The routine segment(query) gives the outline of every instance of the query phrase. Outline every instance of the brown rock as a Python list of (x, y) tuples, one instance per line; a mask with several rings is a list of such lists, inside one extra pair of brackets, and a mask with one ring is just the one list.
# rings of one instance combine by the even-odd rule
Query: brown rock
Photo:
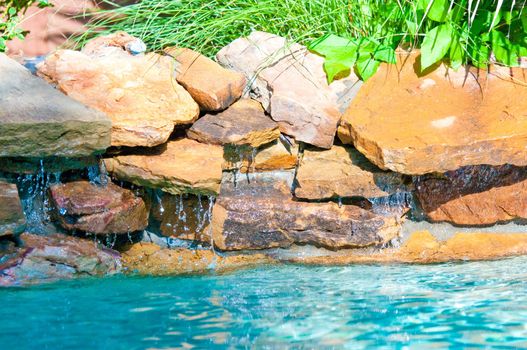
[(306, 149), (299, 164), (296, 179), (298, 184), (295, 190), (295, 197), (311, 200), (350, 197), (362, 197), (371, 198), (388, 196), (400, 191), (407, 191), (406, 180), (405, 176), (397, 173), (383, 171), (372, 164), (354, 148), (338, 146), (334, 146), (331, 150)]
[(17, 254), (0, 264), (0, 286), (19, 286), (42, 283), (47, 283), (65, 279), (69, 279), (77, 277), (100, 276), (118, 273), (121, 269), (120, 257), (119, 253), (104, 247), (98, 247), (93, 241), (57, 234), (43, 236), (25, 233), (20, 236), (24, 243), (24, 248), (19, 248)]
[(509, 165), (495, 167), (489, 166), (470, 166), (461, 168), (455, 171), (448, 172), (441, 176), (435, 175), (426, 175), (418, 178), (416, 182), (416, 195), (427, 217), (433, 221), (447, 221), (459, 225), (488, 225), (518, 219), (527, 219), (527, 169), (523, 167), (517, 167)]
[(34, 174), (40, 172), (53, 172), (51, 173), (63, 172), (69, 170), (81, 170), (90, 166), (98, 166), (98, 160), (96, 156), (89, 156), (87, 157), (74, 158), (58, 157), (35, 158), (19, 157), (0, 157), (0, 171), (11, 173), (26, 174)]
[(288, 177), (288, 173), (280, 174), (264, 173), (252, 175), (249, 181), (239, 180), (234, 187), (229, 181), (223, 181), (221, 192), (213, 209), (212, 223), (213, 243), (221, 250), (261, 249), (277, 247), (287, 247), (293, 244), (308, 244), (335, 249), (383, 244), (398, 236), (401, 225), (396, 217), (385, 217), (352, 205), (339, 205), (335, 203), (313, 203), (292, 201), (288, 180), (283, 181), (282, 176)]
[(55, 215), (58, 219), (60, 225), (69, 230), (76, 230), (96, 234), (123, 234), (145, 229), (148, 223), (148, 214), (143, 200), (137, 197), (130, 191), (110, 183), (106, 186), (99, 186), (86, 181), (77, 181), (68, 183), (54, 185), (50, 187), (51, 198), (56, 211)]
[(89, 156), (95, 153), (102, 153), (110, 144), (110, 134), (111, 122), (105, 115), (63, 95), (41, 80), (35, 77), (24, 67), (0, 53), (0, 70), (2, 77), (0, 84), (0, 157), (34, 157), (38, 158), (54, 156), (73, 157), (80, 157)]
[(112, 120), (112, 146), (154, 146), (166, 142), (173, 131), (175, 125), (192, 123), (198, 118), (199, 108), (185, 89), (179, 85), (173, 76), (172, 60), (168, 57), (152, 53), (134, 56), (117, 46), (106, 46), (106, 41), (101, 41), (99, 49), (90, 45), (88, 51), (82, 52), (67, 50), (60, 50), (47, 57), (45, 62), (38, 66), (38, 74), (54, 84), (62, 91), (71, 97), (89, 106), (106, 113)]
[(204, 143), (223, 145), (227, 144), (240, 145), (247, 145), (254, 147), (269, 143), (279, 138), (280, 132), (277, 124), (264, 114), (264, 111), (259, 102), (248, 99), (242, 99), (234, 104), (225, 111), (215, 115), (208, 114), (196, 121), (193, 125), (187, 132), (188, 137)]
[(142, 186), (159, 189), (172, 194), (190, 193), (197, 194), (213, 195), (218, 193), (222, 174), (223, 150), (221, 146), (203, 144), (189, 139), (181, 139), (169, 142), (154, 153), (146, 155), (126, 155), (108, 158), (104, 161), (109, 172), (116, 178), (122, 181), (127, 181)]
[(217, 111), (224, 110), (241, 97), (246, 84), (246, 80), (243, 74), (223, 68), (219, 64), (204, 56), (194, 51), (187, 49), (170, 48), (165, 50), (166, 53), (175, 59), (178, 63), (176, 79), (191, 95), (204, 111)]
[[(243, 73), (250, 83), (251, 97), (261, 102), (264, 107), (271, 116), (280, 126), (282, 132), (293, 137), (297, 140), (323, 148), (331, 148), (340, 116), (339, 106), (348, 98), (341, 96), (345, 91), (354, 94), (357, 89), (345, 87), (344, 82), (337, 82), (334, 87), (328, 86), (323, 68), (324, 58), (308, 52), (306, 48), (300, 45), (288, 43), (285, 38), (262, 32), (253, 32), (246, 38), (238, 38), (220, 51), (216, 57), (219, 63), (226, 67)], [(345, 80), (357, 82), (358, 78), (353, 74)]]
[(298, 160), (298, 155), (299, 149), (298, 144), (292, 139), (290, 143), (282, 138), (271, 143), (256, 148), (241, 146), (232, 146), (226, 145), (224, 148), (224, 154), (225, 162), (223, 166), (224, 170), (238, 170), (243, 173), (254, 172), (291, 169), (295, 168)]
[(0, 178), (0, 237), (9, 235), (10, 236), (18, 235), (24, 231), (26, 225), (26, 221), (16, 185), (8, 182)]
[(252, 254), (222, 255), (224, 256), (216, 255), (212, 250), (192, 250), (183, 248), (173, 249), (163, 249), (157, 245), (150, 243), (138, 243), (128, 247), (130, 248), (122, 253), (123, 259), (123, 266), (129, 271), (143, 275), (171, 275), (214, 272), (224, 272), (266, 264), (274, 263), (274, 260), (262, 254)]
[(493, 165), (512, 164), (520, 166), (527, 166), (527, 152), (525, 145), (527, 134), (527, 120), (525, 114), (527, 95), (525, 70), (513, 69), (513, 78), (493, 73), (488, 74), (484, 71), (465, 70), (453, 71), (441, 66), (421, 76), (415, 72), (420, 70), (418, 57), (415, 53), (409, 56), (399, 55), (397, 66), (382, 64), (376, 75), (363, 86), (343, 117), (338, 134), (340, 139), (346, 143), (353, 142), (356, 148), (380, 168), (407, 174), (421, 174), (454, 170), (463, 166), (485, 164)]

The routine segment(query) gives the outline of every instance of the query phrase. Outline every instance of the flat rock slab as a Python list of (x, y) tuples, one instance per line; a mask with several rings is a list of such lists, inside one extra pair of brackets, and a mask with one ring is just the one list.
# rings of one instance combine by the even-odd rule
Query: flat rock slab
[(110, 183), (105, 186), (99, 186), (86, 181), (77, 181), (54, 185), (50, 187), (50, 193), (56, 216), (61, 226), (68, 230), (77, 230), (94, 234), (119, 234), (130, 233), (146, 229), (148, 222), (148, 214), (144, 201), (140, 198), (135, 196), (131, 191)]
[(87, 45), (84, 51), (60, 50), (50, 55), (38, 68), (38, 74), (57, 86), (57, 88), (69, 96), (108, 115), (112, 119), (111, 146), (154, 146), (166, 142), (173, 131), (175, 125), (190, 124), (198, 118), (199, 107), (186, 90), (176, 82), (173, 71), (173, 62), (171, 58), (153, 53), (147, 54), (133, 55), (121, 47), (111, 45), (97, 37), (96, 45)]
[(2, 76), (0, 87), (0, 157), (44, 157), (53, 156), (76, 157), (88, 156), (95, 153), (102, 153), (110, 144), (110, 136), (111, 120), (103, 114), (90, 108), (66, 96), (33, 75), (21, 65), (0, 53), (0, 72)]
[(416, 195), (424, 212), (429, 220), (438, 222), (443, 221), (449, 222), (459, 225), (490, 225), (500, 222), (504, 222), (521, 219), (527, 219), (527, 168), (508, 165), (494, 167), (486, 166), (471, 166), (465, 167), (439, 175), (427, 175), (416, 178)]
[(407, 183), (411, 183), (411, 179), (404, 175), (388, 171), (384, 171), (369, 162), (365, 157), (352, 147), (334, 146), (329, 150), (305, 149), (299, 165), (296, 178), (297, 184), (295, 191), (295, 196), (302, 199), (313, 200), (353, 197), (360, 197), (371, 198), (388, 196), (398, 192), (408, 191)]
[(325, 74), (323, 70), (323, 58), (307, 51), (305, 47), (298, 44), (288, 43), (285, 38), (263, 32), (253, 32), (248, 37), (237, 39), (219, 51), (216, 57), (219, 63), (226, 67), (243, 73), (247, 78), (251, 92), (251, 97), (261, 102), (264, 107), (271, 116), (280, 126), (282, 132), (293, 137), (297, 140), (323, 148), (331, 148), (341, 115), (339, 108), (349, 102), (350, 96), (355, 94), (360, 84), (357, 77), (353, 75), (341, 81), (328, 86)]
[(105, 165), (112, 176), (122, 181), (127, 181), (143, 187), (158, 188), (166, 192), (173, 194), (191, 193), (196, 194), (214, 195), (219, 193), (222, 174), (223, 150), (221, 146), (205, 144), (189, 139), (179, 139), (162, 146), (153, 153), (141, 155), (125, 155), (104, 159)]
[(20, 286), (52, 282), (80, 277), (112, 275), (121, 271), (120, 254), (110, 249), (96, 246), (93, 241), (57, 234), (44, 236), (25, 233), (20, 236), (24, 243), (24, 247), (19, 249), (8, 259), (0, 265), (0, 286)]
[(279, 138), (280, 132), (278, 125), (266, 115), (260, 103), (254, 100), (248, 99), (242, 99), (234, 104), (226, 110), (217, 114), (208, 114), (196, 121), (187, 132), (188, 137), (204, 143), (223, 145), (227, 144), (238, 145), (247, 145), (253, 147), (257, 147), (271, 142)]
[(365, 83), (343, 117), (338, 134), (344, 143), (353, 143), (357, 149), (380, 168), (413, 175), (454, 170), (463, 166), (484, 164), (493, 165), (513, 164), (520, 166), (527, 166), (527, 150), (526, 146), (527, 132), (527, 104), (526, 71), (513, 68), (513, 77), (495, 69), (488, 74), (484, 71), (447, 70), (443, 65), (423, 76), (416, 75), (416, 70), (420, 72), (418, 53), (410, 55), (399, 55), (397, 66), (382, 64), (375, 76)]
[(176, 68), (177, 73), (176, 78), (179, 83), (188, 91), (203, 111), (219, 111), (224, 110), (240, 98), (244, 90), (246, 83), (246, 79), (243, 74), (230, 70), (224, 68), (217, 63), (195, 51), (189, 49), (173, 48), (164, 49), (164, 52), (174, 58), (178, 64)]
[(5, 181), (0, 178), (0, 236), (14, 236), (23, 232), (26, 226), (26, 221), (16, 184)]
[(399, 235), (400, 223), (397, 217), (382, 216), (353, 205), (339, 205), (335, 203), (314, 203), (293, 201), (288, 181), (271, 173), (253, 174), (249, 181), (238, 181), (235, 186), (231, 181), (223, 182), (221, 192), (213, 209), (212, 224), (213, 243), (221, 250), (263, 249), (279, 247), (288, 247), (294, 244), (307, 244), (334, 249), (379, 245), (390, 241)]

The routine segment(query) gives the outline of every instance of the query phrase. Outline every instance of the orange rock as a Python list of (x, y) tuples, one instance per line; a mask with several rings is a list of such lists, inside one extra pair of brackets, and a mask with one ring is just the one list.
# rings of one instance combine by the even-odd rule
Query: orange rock
[(112, 120), (111, 145), (116, 146), (154, 146), (166, 142), (173, 131), (175, 125), (192, 123), (198, 118), (199, 107), (185, 89), (179, 85), (173, 76), (173, 61), (168, 57), (152, 53), (134, 56), (119, 47), (99, 38), (96, 46), (87, 44), (86, 53), (68, 50), (60, 50), (50, 55), (38, 68), (38, 74), (54, 84), (67, 95), (89, 106), (106, 113)]
[(25, 216), (23, 211), (16, 184), (5, 181), (0, 178), (0, 236), (11, 235), (17, 235), (23, 232), (25, 228), (26, 222)]
[(106, 167), (113, 177), (142, 186), (161, 189), (166, 192), (173, 194), (189, 193), (213, 195), (219, 192), (222, 174), (223, 150), (221, 146), (204, 144), (188, 139), (171, 141), (155, 150), (151, 154), (139, 155), (125, 155), (104, 159)]
[(176, 79), (191, 95), (204, 111), (219, 111), (225, 109), (241, 97), (246, 84), (246, 80), (243, 74), (223, 68), (219, 64), (204, 56), (196, 52), (189, 49), (167, 48), (165, 52), (176, 60), (179, 64), (177, 71)]
[(526, 71), (513, 68), (513, 77), (505, 76), (502, 71), (494, 71), (488, 74), (484, 71), (468, 70), (451, 71), (441, 65), (423, 75), (415, 73), (420, 71), (418, 53), (408, 56), (400, 54), (397, 65), (382, 64), (375, 76), (365, 83), (343, 117), (337, 134), (344, 143), (353, 143), (358, 150), (379, 167), (406, 174), (420, 174), (453, 170), (463, 166), (485, 164), (493, 165), (512, 164), (522, 166), (527, 165), (527, 118), (525, 114), (527, 100)]

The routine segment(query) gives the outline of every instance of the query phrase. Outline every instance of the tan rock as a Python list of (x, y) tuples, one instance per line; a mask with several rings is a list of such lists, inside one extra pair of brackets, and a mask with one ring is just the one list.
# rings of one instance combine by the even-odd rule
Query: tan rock
[(378, 215), (354, 205), (339, 205), (335, 203), (320, 203), (298, 202), (293, 200), (290, 193), (290, 183), (293, 177), (287, 181), (288, 173), (270, 173), (252, 174), (246, 182), (245, 176), (234, 184), (225, 179), (219, 196), (213, 209), (212, 222), (212, 233), (214, 245), (222, 250), (262, 249), (278, 247), (288, 247), (294, 244), (307, 244), (335, 249), (381, 245), (399, 236), (400, 224), (398, 217)]
[(16, 185), (0, 178), (0, 237), (8, 235), (11, 236), (17, 235), (23, 232), (26, 225), (26, 221)]
[(489, 166), (469, 166), (440, 175), (426, 175), (418, 178), (416, 182), (416, 195), (427, 217), (432, 221), (447, 221), (459, 225), (487, 225), (519, 219), (527, 219), (527, 169), (523, 167), (517, 167), (509, 165), (495, 167)]
[(76, 230), (96, 234), (121, 234), (144, 230), (148, 224), (148, 213), (142, 199), (137, 197), (130, 191), (110, 183), (105, 186), (99, 186), (86, 181), (75, 181), (67, 183), (52, 185), (50, 191), (52, 202), (55, 209), (55, 216), (62, 227), (68, 230)]
[(258, 147), (276, 140), (281, 135), (277, 124), (264, 114), (264, 110), (259, 102), (248, 99), (242, 99), (234, 104), (226, 110), (218, 114), (208, 114), (196, 121), (187, 132), (188, 137), (204, 143), (223, 145), (227, 144), (240, 145), (248, 145), (252, 147)]
[(401, 174), (381, 170), (371, 163), (355, 149), (350, 147), (334, 146), (329, 150), (305, 149), (299, 165), (296, 178), (297, 182), (294, 195), (299, 198), (312, 200), (351, 197), (362, 197), (371, 198), (388, 196), (397, 192), (409, 190), (405, 184), (412, 181)]
[(502, 72), (488, 74), (484, 71), (465, 70), (453, 71), (442, 66), (421, 76), (415, 73), (419, 69), (417, 52), (409, 56), (400, 55), (397, 66), (382, 64), (376, 75), (365, 83), (343, 117), (338, 133), (340, 139), (346, 143), (352, 142), (358, 150), (380, 168), (407, 174), (420, 174), (453, 170), (463, 166), (485, 164), (493, 165), (512, 164), (520, 166), (527, 166), (527, 150), (525, 146), (527, 135), (527, 119), (525, 115), (527, 93), (525, 71), (513, 68), (513, 78), (503, 76)]
[(222, 172), (223, 150), (221, 146), (204, 144), (188, 139), (171, 141), (155, 150), (151, 154), (139, 155), (125, 155), (104, 159), (107, 169), (116, 179), (133, 183), (137, 185), (153, 188), (157, 188), (172, 194), (190, 193), (212, 195), (219, 193)]
[(162, 248), (157, 245), (150, 243), (138, 243), (131, 246), (126, 250), (122, 252), (122, 257), (123, 267), (128, 271), (144, 275), (172, 275), (196, 273), (217, 272), (224, 272), (266, 264), (274, 263), (273, 259), (262, 254), (254, 254), (252, 255), (244, 254), (225, 256), (216, 255), (212, 250), (192, 250), (183, 248), (173, 249)]
[(198, 118), (199, 108), (185, 89), (179, 85), (173, 76), (173, 66), (171, 58), (152, 53), (145, 55), (133, 56), (118, 46), (105, 46), (107, 42), (101, 41), (101, 47), (95, 48), (90, 46), (90, 51), (80, 52), (68, 50), (60, 50), (50, 55), (45, 62), (38, 66), (38, 74), (54, 84), (67, 95), (89, 106), (106, 113), (112, 120), (111, 145), (116, 146), (154, 146), (166, 142), (173, 130), (175, 125), (192, 123)]
[(178, 62), (176, 79), (191, 95), (204, 111), (217, 111), (224, 110), (241, 97), (246, 84), (246, 80), (243, 74), (230, 70), (224, 68), (217, 63), (206, 57), (194, 51), (187, 49), (169, 48), (164, 51)]
[[(251, 97), (261, 102), (265, 109), (280, 126), (282, 132), (293, 137), (297, 140), (323, 148), (331, 148), (341, 115), (339, 110), (342, 104), (349, 102), (348, 95), (354, 95), (359, 84), (355, 88), (341, 81), (328, 86), (325, 74), (323, 70), (323, 58), (309, 52), (305, 47), (298, 44), (290, 43), (284, 38), (272, 34), (261, 32), (253, 32), (246, 38), (237, 39), (219, 51), (216, 57), (219, 63), (228, 68), (241, 72), (246, 76), (251, 92)], [(345, 82), (356, 83), (359, 79), (352, 73)]]

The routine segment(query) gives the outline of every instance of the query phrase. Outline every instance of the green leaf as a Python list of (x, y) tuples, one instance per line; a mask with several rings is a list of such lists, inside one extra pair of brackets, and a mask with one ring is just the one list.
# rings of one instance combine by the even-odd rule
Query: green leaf
[(482, 69), (486, 68), (489, 62), (490, 50), (490, 48), (484, 43), (479, 43), (481, 44), (474, 45), (472, 48), (472, 52), (471, 56), (472, 60), (472, 64), (476, 67)]
[(10, 7), (8, 10), (8, 14), (11, 16), (12, 16), (16, 15), (17, 11), (14, 7)]
[(395, 50), (391, 47), (383, 45), (379, 45), (377, 49), (376, 49), (374, 53), (374, 57), (376, 60), (394, 64), (396, 63), (396, 57)]
[(421, 47), (421, 69), (423, 70), (429, 67), (443, 58), (449, 50), (452, 40), (453, 33), (451, 25), (447, 23), (439, 25), (427, 32)]
[(332, 84), (331, 83), (335, 78), (337, 76), (340, 74), (350, 70), (353, 65), (343, 64), (343, 63), (339, 61), (335, 61), (326, 59), (323, 66), (325, 72), (326, 72), (328, 84)]
[(450, 67), (454, 69), (454, 70), (458, 70), (461, 66), (463, 64), (464, 56), (464, 51), (462, 46), (459, 40), (456, 40), (457, 38), (453, 40), (449, 50)]
[(445, 22), (447, 18), (450, 6), (450, 0), (419, 0), (421, 4), (419, 5), (426, 11), (428, 8), (427, 17), (430, 19), (439, 22)]
[(355, 63), (357, 59), (357, 52), (358, 46), (354, 41), (334, 35), (328, 35), (313, 42), (309, 47), (310, 50), (325, 56), (324, 70), (326, 72), (328, 83), (332, 82), (336, 76), (350, 69)]
[(380, 64), (380, 62), (376, 60), (369, 55), (362, 55), (357, 61), (356, 65), (356, 69), (358, 74), (364, 82), (366, 81), (375, 74)]
[(510, 67), (519, 66), (519, 62), (518, 61), (519, 59), (517, 51), (513, 49), (514, 48), (509, 49), (499, 46), (494, 47), (494, 45), (492, 50), (497, 61), (498, 62)]
[(405, 20), (406, 24), (407, 24), (408, 32), (411, 36), (415, 36), (418, 32), (418, 23), (415, 21)]

